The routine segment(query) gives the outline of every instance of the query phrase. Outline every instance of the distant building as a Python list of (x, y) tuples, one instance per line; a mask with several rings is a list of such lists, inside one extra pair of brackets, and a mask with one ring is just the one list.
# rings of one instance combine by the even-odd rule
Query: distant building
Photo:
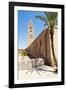
[(18, 49), (18, 53), (21, 57), (22, 55), (25, 50), (26, 49)]

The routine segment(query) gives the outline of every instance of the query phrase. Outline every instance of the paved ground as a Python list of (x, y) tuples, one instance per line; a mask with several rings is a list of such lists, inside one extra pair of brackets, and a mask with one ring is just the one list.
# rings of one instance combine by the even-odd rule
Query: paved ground
[[(57, 76), (57, 74), (52, 72), (55, 70), (53, 68), (46, 65), (39, 66), (38, 68), (32, 68), (31, 59), (30, 58), (26, 56), (27, 57), (23, 57), (19, 56), (19, 65), (20, 67), (18, 73), (19, 71), (19, 75), (18, 75), (20, 80), (33, 79), (34, 79), (38, 78), (36, 79), (41, 78), (39, 79), (46, 78), (56, 78)], [(28, 65), (24, 67), (30, 66), (29, 67), (29, 69), (24, 68), (23, 70), (22, 68), (22, 61), (25, 61), (26, 64), (27, 61), (31, 62), (25, 65)], [(24, 65), (23, 64), (23, 66), (24, 66)]]

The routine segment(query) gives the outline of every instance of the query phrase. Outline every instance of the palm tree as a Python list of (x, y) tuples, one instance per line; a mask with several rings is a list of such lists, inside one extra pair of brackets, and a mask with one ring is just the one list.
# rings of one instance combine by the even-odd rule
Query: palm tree
[(44, 27), (46, 25), (49, 29), (50, 30), (51, 42), (52, 53), (54, 60), (56, 64), (56, 68), (57, 66), (57, 62), (56, 57), (54, 51), (54, 41), (53, 37), (54, 33), (54, 29), (57, 27), (55, 27), (57, 24), (57, 13), (55, 12), (44, 12), (45, 16), (46, 17), (42, 16), (35, 16), (35, 18), (39, 18), (40, 20), (44, 21)]

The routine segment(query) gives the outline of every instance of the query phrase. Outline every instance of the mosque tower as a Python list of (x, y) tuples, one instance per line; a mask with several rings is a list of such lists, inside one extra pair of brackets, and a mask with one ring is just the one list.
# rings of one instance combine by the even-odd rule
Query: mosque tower
[(29, 19), (28, 28), (28, 46), (33, 42), (35, 38), (34, 33), (34, 26), (31, 19), (30, 21)]

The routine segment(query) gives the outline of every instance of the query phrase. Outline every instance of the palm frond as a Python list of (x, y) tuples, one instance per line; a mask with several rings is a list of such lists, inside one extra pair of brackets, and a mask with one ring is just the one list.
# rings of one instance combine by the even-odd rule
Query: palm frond
[(46, 22), (44, 25), (45, 26), (47, 26)]
[(35, 16), (35, 18), (37, 18), (43, 21), (45, 22), (43, 23), (47, 23), (45, 24), (49, 25), (49, 23), (47, 19), (45, 17), (41, 16)]
[(54, 29), (59, 29), (56, 27), (54, 27)]
[(44, 17), (40, 16), (35, 16), (35, 18), (38, 18), (44, 21), (45, 23), (46, 21), (46, 19)]
[(35, 18), (39, 18), (40, 20), (44, 21), (45, 25), (44, 26), (48, 25), (46, 26), (51, 27), (51, 25), (54, 29), (55, 25), (57, 25), (57, 12), (44, 12), (45, 16), (44, 17), (42, 16), (35, 16)]

